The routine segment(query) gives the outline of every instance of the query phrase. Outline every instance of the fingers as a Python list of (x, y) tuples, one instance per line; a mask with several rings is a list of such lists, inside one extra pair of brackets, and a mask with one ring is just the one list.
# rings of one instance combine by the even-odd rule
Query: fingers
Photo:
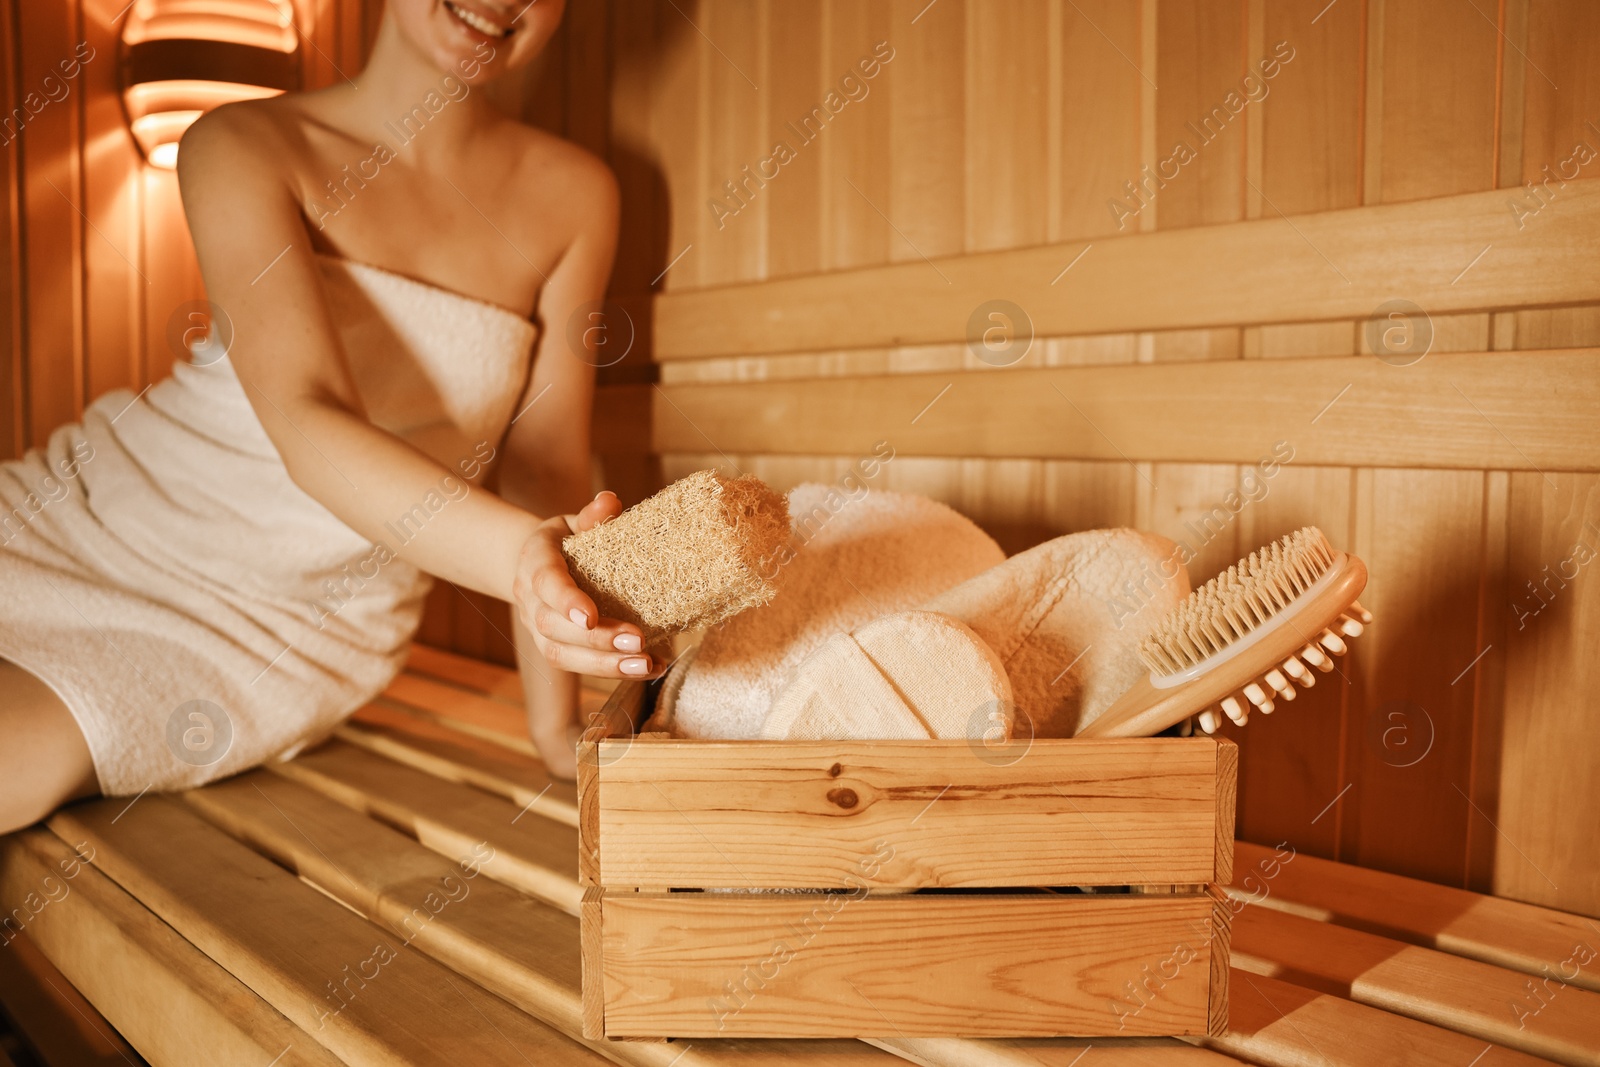
[(518, 572), (528, 580), (513, 591), (522, 602), (537, 601), (550, 606), (577, 625), (587, 629), (593, 626), (599, 618), (599, 613), (592, 599), (581, 590), (572, 579), (560, 549), (561, 534), (554, 524), (567, 525), (564, 519), (548, 520), (524, 546)]
[(640, 627), (619, 620), (603, 618), (592, 628), (584, 628), (546, 604), (540, 603), (533, 607), (532, 631), (559, 643), (575, 645), (602, 651), (613, 651), (625, 653), (640, 653), (644, 647)]
[(575, 532), (581, 532), (619, 515), (623, 509), (619, 498), (612, 491), (607, 490), (600, 493), (575, 516)]

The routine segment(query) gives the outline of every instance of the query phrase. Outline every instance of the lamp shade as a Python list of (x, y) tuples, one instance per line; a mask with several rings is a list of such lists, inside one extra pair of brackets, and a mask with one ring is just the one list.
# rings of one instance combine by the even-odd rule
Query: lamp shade
[(223, 103), (271, 96), (300, 86), (300, 47), (292, 0), (135, 0), (121, 32), (120, 72), (124, 104), (134, 137), (151, 165), (171, 170), (176, 164), (179, 138), (193, 121), (210, 109)]

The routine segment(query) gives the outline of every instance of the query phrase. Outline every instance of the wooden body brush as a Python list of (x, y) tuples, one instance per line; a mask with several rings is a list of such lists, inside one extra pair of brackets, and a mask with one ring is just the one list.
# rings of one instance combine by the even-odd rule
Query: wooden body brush
[(1330, 657), (1347, 651), (1346, 639), (1358, 636), (1372, 616), (1355, 601), (1368, 579), (1365, 565), (1355, 556), (1334, 550), (1319, 529), (1307, 526), (1254, 553), (1194, 592), (1165, 618), (1140, 646), (1140, 656), (1151, 670), (1076, 737), (1150, 737), (1196, 714), (1204, 732), (1215, 732), (1223, 715), (1243, 726), (1251, 707), (1270, 714), (1275, 698), (1294, 700), (1294, 683), (1309, 689), (1316, 680), (1308, 665), (1326, 673), (1334, 668)]

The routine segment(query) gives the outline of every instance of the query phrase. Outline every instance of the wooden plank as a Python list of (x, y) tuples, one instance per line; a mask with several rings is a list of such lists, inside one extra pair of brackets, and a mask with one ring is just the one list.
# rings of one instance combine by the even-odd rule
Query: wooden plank
[(590, 886), (585, 889), (580, 909), (581, 969), (587, 980), (582, 983), (582, 1034), (587, 1038), (604, 1037), (604, 993), (601, 902), (603, 891), (599, 886)]
[[(1403, 370), (1363, 357), (1205, 362), (1157, 365), (1027, 368), (965, 376), (938, 401), (939, 418), (911, 423), (919, 408), (953, 382), (949, 374), (894, 375), (800, 381), (657, 387), (654, 447), (663, 453), (698, 449), (707, 433), (728, 451), (803, 454), (865, 454), (890, 431), (898, 456), (1023, 456), (1104, 460), (1254, 463), (1280, 439), (1293, 444), (1296, 464), (1564, 471), (1600, 468), (1600, 438), (1591, 432), (1593, 412), (1600, 407), (1600, 348), (1532, 353), (1473, 352), (1432, 355)], [(1249, 419), (1222, 419), (1214, 414), (1235, 409), (1243, 396), (1251, 398)]]
[(1216, 776), (1217, 784), (1216, 807), (1216, 850), (1213, 881), (1224, 886), (1232, 880), (1237, 797), (1239, 749), (1231, 740), (1219, 739), (1216, 748)]
[(974, 1041), (955, 1038), (896, 1037), (867, 1039), (870, 1044), (893, 1052), (920, 1067), (1097, 1067), (1230, 1067), (1240, 1062), (1235, 1058), (1166, 1038), (1068, 1039), (993, 1039)]
[[(268, 855), (419, 950), (576, 1040), (584, 1036), (587, 999), (580, 988), (580, 926), (573, 918), (493, 881), (476, 879), (490, 849), (485, 845), (452, 861), (314, 792), (280, 777), (259, 771), (183, 795), (189, 804), (227, 832)], [(641, 1067), (692, 1067), (699, 1064), (788, 1064), (800, 1050), (781, 1045), (761, 1050), (714, 1041), (698, 1043), (689, 1050), (662, 1044), (586, 1041), (609, 1058)], [(801, 1055), (835, 1054), (852, 1063), (879, 1063), (886, 1058), (851, 1042), (837, 1041)]]
[(1591, 1064), (1600, 1059), (1600, 994), (1566, 987), (1560, 980), (1532, 983), (1518, 972), (1267, 908), (1245, 907), (1234, 916), (1232, 937), (1235, 965), (1254, 973), (1275, 977), (1562, 1063)]
[[(4, 1052), (10, 1039), (21, 1037), (43, 1062), (54, 1067), (144, 1067), (145, 1062), (116, 1029), (53, 964), (24, 930), (4, 940), (5, 951), (0, 951), (0, 1002), (5, 1014), (0, 1021), (0, 1053)], [(15, 1065), (8, 1059), (0, 1058), (0, 1063)]]
[(35, 892), (52, 898), (27, 922), (26, 931), (2, 953), (38, 952), (52, 972), (44, 981), (62, 983), (57, 1008), (75, 1012), (78, 996), (91, 1002), (90, 1014), (76, 1014), (65, 1021), (84, 1032), (42, 1035), (46, 1009), (17, 1019), (23, 1031), (50, 1064), (123, 1064), (123, 1037), (151, 1062), (176, 1067), (211, 1067), (219, 1062), (264, 1064), (282, 1053), (279, 1063), (306, 1067), (339, 1067), (341, 1061), (178, 934), (93, 865), (81, 864), (67, 842), (44, 830), (27, 830), (0, 839), (0, 897), (8, 914)]
[[(1595, 577), (1600, 546), (1600, 473), (1553, 476), (1512, 474), (1510, 487), (1508, 645), (1505, 658), (1506, 710), (1499, 774), (1503, 782), (1497, 811), (1480, 807), (1469, 814), (1476, 832), (1495, 835), (1495, 891), (1523, 900), (1590, 914), (1600, 914), (1600, 873), (1592, 849), (1594, 820), (1586, 814), (1600, 810), (1600, 777), (1594, 773), (1595, 722), (1594, 695), (1600, 676), (1595, 649), (1600, 646), (1600, 580)], [(1591, 927), (1587, 941), (1600, 948), (1600, 931)]]
[(965, 742), (736, 742), (665, 740), (605, 741), (598, 748), (600, 881), (607, 886), (701, 887), (1006, 886), (1208, 882), (1215, 877), (1219, 782), (1216, 742), (1197, 738), (1106, 742), (1045, 740), (979, 753)]
[(406, 951), (393, 937), (215, 828), (177, 801), (164, 796), (145, 796), (132, 805), (120, 798), (64, 809), (50, 820), (51, 829), (71, 839), (87, 841), (96, 851), (95, 863), (193, 945), (210, 956), (327, 1049), (351, 1065), (402, 1065), (475, 1063), (525, 1066), (529, 1056), (555, 1063), (600, 1063), (604, 1060), (577, 1043), (529, 1017), (417, 951)]
[[(1552, 971), (1565, 977), (1574, 969), (1570, 961), (1600, 949), (1592, 922), (1577, 915), (1300, 854), (1288, 861), (1260, 868), (1274, 872), (1254, 884), (1244, 877), (1273, 856), (1270, 848), (1241, 841), (1236, 844), (1236, 886), (1248, 894), (1251, 901), (1310, 918), (1322, 920), (1543, 977)], [(1585, 965), (1565, 980), (1582, 989), (1600, 992), (1600, 975)]]
[(446, 781), (336, 739), (287, 763), (269, 765), (272, 771), (309, 787), (353, 809), (370, 814), (447, 857), (459, 857), (485, 842), (495, 854), (481, 865), (486, 874), (576, 915), (581, 894), (577, 886), (577, 833), (571, 827), (543, 820), (499, 798), (458, 783)]
[(424, 676), (472, 690), (518, 707), (524, 706), (520, 676), (517, 670), (420, 643), (410, 645), (405, 668), (407, 673)]
[(752, 894), (634, 893), (606, 890), (602, 903), (606, 1026), (613, 1035), (709, 1035), (788, 1036), (929, 1034), (1006, 1035), (1203, 1033), (1207, 1027), (1212, 899), (1204, 894), (1155, 896), (1028, 894)]
[[(35, 893), (53, 898), (26, 923), (25, 935), (72, 986), (59, 992), (64, 999), (81, 993), (121, 1036), (96, 1032), (85, 1036), (103, 1056), (101, 1062), (124, 1062), (117, 1050), (123, 1037), (153, 1063), (175, 1067), (211, 1067), (218, 1063), (267, 1063), (281, 1054), (278, 1063), (309, 1067), (338, 1067), (342, 1061), (188, 941), (98, 868), (100, 853), (81, 836), (69, 836), (81, 853), (47, 830), (33, 829), (0, 838), (0, 899), (8, 914)], [(60, 1046), (39, 1044), (42, 1053), (61, 1052)], [(308, 988), (304, 999), (310, 1004), (321, 992)], [(79, 854), (94, 858), (94, 865), (78, 862)]]
[(551, 782), (542, 765), (533, 758), (463, 734), (401, 711), (372, 704), (336, 731), (336, 737), (448, 780), (468, 783), (511, 800), (520, 809), (525, 808), (571, 826), (577, 827), (576, 801), (571, 783)]
[(1235, 968), (1231, 973), (1230, 992), (1231, 1030), (1225, 1035), (1201, 1039), (1204, 1046), (1232, 1053), (1250, 1062), (1285, 1067), (1369, 1067), (1373, 1064), (1404, 1064), (1410, 1067), (1533, 1067), (1547, 1061), (1477, 1039), (1286, 982)]
[[(656, 357), (667, 360), (864, 346), (965, 341), (971, 309), (995, 291), (1027, 309), (1040, 336), (1209, 327), (1366, 317), (1397, 292), (1433, 313), (1569, 304), (1600, 300), (1600, 281), (1586, 266), (1588, 252), (1600, 238), (1600, 179), (1578, 179), (1544, 209), (1554, 224), (1519, 233), (1503, 192), (1490, 191), (1404, 204), (1391, 204), (1104, 239), (1054, 287), (1050, 282), (1082, 248), (1081, 242), (932, 259), (951, 284), (941, 284), (923, 261), (665, 295), (656, 304)], [(1495, 247), (1469, 270), (1461, 272), (1487, 245)]]

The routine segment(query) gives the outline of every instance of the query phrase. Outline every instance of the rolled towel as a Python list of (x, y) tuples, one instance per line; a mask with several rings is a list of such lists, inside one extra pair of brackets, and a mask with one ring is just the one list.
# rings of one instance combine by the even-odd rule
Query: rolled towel
[(602, 615), (640, 625), (648, 640), (715, 623), (772, 598), (774, 561), (788, 541), (789, 519), (784, 499), (753, 475), (730, 480), (713, 470), (703, 470), (679, 480), (611, 520), (564, 539), (562, 547), (574, 580), (595, 602)]
[(776, 695), (761, 732), (761, 738), (777, 740), (981, 738), (996, 742), (1009, 736), (1013, 691), (998, 656), (969, 626), (947, 615), (925, 610), (882, 615), (851, 632), (834, 634), (800, 664), (792, 680)]
[(808, 483), (796, 487), (787, 495), (794, 536), (774, 599), (707, 632), (670, 705), (658, 708), (656, 721), (683, 737), (756, 739), (774, 698), (799, 663), (834, 634), (846, 632), (879, 615), (907, 610), (1003, 561), (1004, 553), (989, 535), (949, 507), (923, 496), (875, 489), (852, 499), (831, 485)]
[(922, 607), (961, 619), (992, 647), (1006, 668), (1018, 711), (1014, 734), (1069, 738), (1107, 709), (1146, 670), (1137, 653), (1138, 644), (1190, 591), (1189, 578), (1172, 540), (1131, 529), (1104, 529), (1058, 537), (1013, 556), (1001, 564), (925, 602)]

